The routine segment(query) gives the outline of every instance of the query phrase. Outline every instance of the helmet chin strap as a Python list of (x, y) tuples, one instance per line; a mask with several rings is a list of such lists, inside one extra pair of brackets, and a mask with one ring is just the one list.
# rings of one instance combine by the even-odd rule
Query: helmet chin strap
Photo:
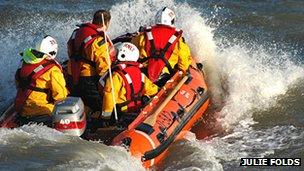
[[(107, 43), (107, 38), (106, 29), (102, 30), (104, 31), (105, 39), (106, 48), (108, 61), (107, 60), (108, 67), (111, 86), (111, 90), (112, 98), (114, 106), (114, 108), (115, 120), (118, 121), (118, 118), (116, 106), (116, 101), (114, 91), (114, 86), (112, 76), (111, 65), (110, 61), (111, 61), (109, 53), (109, 51)], [(102, 17), (103, 29), (105, 25), (104, 19), (104, 16), (102, 13)]]

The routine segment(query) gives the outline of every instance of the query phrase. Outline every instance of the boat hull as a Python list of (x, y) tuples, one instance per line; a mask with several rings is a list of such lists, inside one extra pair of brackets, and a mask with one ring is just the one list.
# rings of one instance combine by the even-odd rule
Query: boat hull
[[(185, 133), (190, 130), (193, 125), (203, 116), (209, 105), (209, 97), (207, 88), (203, 74), (200, 70), (191, 67), (190, 72), (190, 76), (182, 84), (174, 94), (171, 99), (167, 102), (165, 97), (168, 97), (176, 87), (178, 87), (180, 82), (183, 81), (184, 75), (180, 73), (176, 75), (170, 80), (171, 84), (166, 84), (154, 99), (150, 103), (149, 105), (145, 107), (136, 120), (129, 125), (128, 129), (124, 131), (114, 138), (112, 145), (120, 145), (127, 146), (132, 155), (138, 157), (142, 160), (144, 166), (148, 168), (160, 162), (166, 154), (169, 146), (174, 142), (184, 137)], [(163, 109), (157, 111), (154, 107), (163, 105)]]

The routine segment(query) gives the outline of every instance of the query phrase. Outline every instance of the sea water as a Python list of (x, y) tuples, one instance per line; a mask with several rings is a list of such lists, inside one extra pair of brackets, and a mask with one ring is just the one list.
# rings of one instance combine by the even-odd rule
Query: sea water
[[(174, 143), (169, 150), (169, 154), (160, 165), (154, 168), (158, 170), (259, 170), (263, 169), (274, 170), (303, 170), (303, 167), (240, 167), (241, 158), (284, 158), (291, 157), (304, 159), (304, 70), (303, 66), (304, 14), (304, 3), (300, 1), (227, 1), (174, 0), (100, 1), (91, 0), (85, 2), (76, 0), (70, 1), (52, 1), (23, 0), (19, 1), (0, 1), (0, 46), (2, 50), (0, 54), (0, 110), (2, 111), (13, 101), (16, 91), (14, 85), (14, 74), (21, 58), (18, 54), (27, 47), (34, 47), (36, 42), (46, 35), (51, 35), (56, 38), (59, 44), (58, 60), (63, 61), (67, 59), (66, 43), (76, 24), (91, 20), (94, 11), (105, 8), (110, 10), (112, 17), (110, 28), (108, 34), (113, 38), (124, 33), (137, 31), (140, 26), (153, 24), (155, 12), (165, 5), (171, 8), (177, 13), (176, 26), (184, 31), (183, 35), (191, 50), (192, 55), (196, 61), (203, 63), (212, 99), (212, 103), (207, 114), (213, 119), (201, 121), (202, 129), (206, 126), (214, 133), (206, 137), (200, 136), (200, 128), (194, 130), (195, 134), (189, 132), (185, 140)], [(126, 150), (120, 147), (106, 146), (99, 142), (87, 141), (74, 137), (70, 137), (42, 125), (30, 125), (11, 130), (7, 129), (0, 129), (0, 170), (127, 170), (144, 170), (139, 160), (130, 156)]]

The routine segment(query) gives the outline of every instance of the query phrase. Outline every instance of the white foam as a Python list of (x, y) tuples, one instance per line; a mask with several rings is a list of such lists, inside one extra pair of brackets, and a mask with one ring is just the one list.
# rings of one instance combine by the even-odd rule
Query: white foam
[(225, 91), (225, 101), (223, 107), (220, 112), (222, 116), (222, 123), (227, 129), (232, 128), (241, 121), (247, 118), (248, 119), (252, 118), (252, 110), (256, 109), (263, 110), (275, 105), (278, 96), (286, 93), (290, 85), (294, 83), (299, 79), (304, 78), (304, 68), (293, 63), (285, 56), (292, 57), (286, 52), (282, 54), (270, 54), (266, 52), (266, 49), (260, 48), (256, 52), (239, 45), (234, 45), (228, 48), (221, 49), (216, 56), (222, 81), (222, 85)]
[[(35, 125), (26, 125), (22, 127), (14, 129), (0, 129), (0, 150), (1, 152), (0, 159), (6, 159), (5, 163), (0, 162), (1, 166), (0, 168), (4, 168), (5, 166), (12, 167), (12, 163), (14, 163), (14, 168), (26, 169), (33, 169), (39, 164), (40, 169), (45, 168), (53, 170), (64, 170), (69, 169), (91, 170), (109, 169), (123, 171), (127, 165), (131, 170), (144, 170), (139, 159), (132, 158), (125, 149), (121, 147), (117, 147), (107, 146), (98, 142), (82, 140), (82, 139), (78, 137), (68, 136), (53, 129), (43, 126), (33, 124)], [(34, 160), (36, 164), (30, 162)]]
[[(171, 154), (175, 155), (180, 154), (178, 150), (183, 149), (186, 153), (188, 148), (193, 147), (195, 152), (172, 161), (167, 169), (201, 169), (207, 166), (212, 170), (223, 170), (220, 160), (229, 161), (252, 155), (262, 157), (273, 153), (273, 149), (287, 148), (288, 146), (285, 140), (303, 138), (303, 134), (291, 127), (275, 127), (260, 131), (252, 130), (251, 125), (255, 123), (252, 116), (252, 110), (256, 109), (263, 110), (275, 105), (278, 96), (284, 94), (296, 80), (303, 77), (303, 66), (298, 66), (289, 60), (291, 56), (288, 52), (278, 53), (269, 53), (266, 48), (253, 44), (254, 50), (242, 45), (215, 46), (221, 43), (214, 40), (213, 35), (214, 28), (209, 27), (199, 11), (184, 3), (177, 3), (172, 0), (162, 1), (139, 0), (126, 2), (112, 6), (111, 11), (113, 17), (109, 32), (110, 36), (114, 37), (124, 33), (137, 31), (140, 25), (151, 25), (154, 21), (154, 16), (157, 10), (164, 6), (170, 7), (176, 11), (177, 17), (176, 23), (178, 27), (184, 30), (184, 36), (191, 49), (193, 55), (197, 61), (204, 63), (208, 79), (208, 84), (211, 91), (213, 103), (219, 107), (221, 116), (220, 120), (225, 128), (234, 130), (233, 133), (221, 138), (217, 137), (207, 141), (198, 141), (192, 136), (187, 137), (192, 141), (182, 144)], [(15, 156), (17, 160), (23, 160), (20, 165), (26, 165), (29, 156), (35, 158), (39, 150), (51, 150), (55, 151), (49, 154), (54, 160), (56, 164), (52, 169), (63, 170), (72, 168), (80, 170), (101, 170), (106, 169), (123, 170), (127, 167), (133, 170), (143, 170), (139, 160), (131, 158), (127, 152), (120, 148), (114, 147), (107, 147), (98, 143), (85, 141), (78, 138), (72, 138), (45, 127), (35, 125), (31, 126), (25, 126), (14, 130), (0, 129), (1, 157), (8, 157), (10, 153), (19, 154), (22, 150), (27, 156)], [(7, 49), (1, 55), (1, 68), (6, 68), (5, 72), (1, 72), (1, 85), (0, 92), (2, 100), (8, 100), (15, 91), (13, 87), (14, 73), (20, 59), (18, 54), (23, 48), (35, 46), (34, 39), (39, 36), (34, 32), (41, 29), (43, 33), (50, 34), (57, 38), (60, 46), (59, 51), (60, 60), (67, 59), (66, 48), (66, 42), (75, 27), (75, 24), (81, 23), (83, 16), (70, 17), (67, 22), (50, 21), (46, 22), (39, 17), (30, 19), (21, 24), (34, 22), (29, 27), (16, 30), (9, 29), (6, 35), (0, 36), (3, 43), (0, 48)], [(250, 153), (253, 148), (265, 150), (257, 153)], [(44, 155), (41, 160), (50, 160)], [(65, 162), (56, 161), (56, 157), (61, 160)], [(4, 154), (4, 149), (9, 151)]]

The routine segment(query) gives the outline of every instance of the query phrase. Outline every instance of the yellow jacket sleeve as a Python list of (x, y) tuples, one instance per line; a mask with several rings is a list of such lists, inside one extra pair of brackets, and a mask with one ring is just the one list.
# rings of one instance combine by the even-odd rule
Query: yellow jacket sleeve
[(153, 83), (149, 78), (145, 76), (145, 77), (144, 81), (145, 79), (144, 91), (144, 95), (148, 96), (152, 96), (156, 94), (157, 94), (159, 88), (158, 87), (158, 86)]
[[(123, 79), (118, 73), (114, 72), (112, 78), (113, 78), (113, 82), (115, 99), (117, 104), (122, 103), (126, 101), (126, 90), (124, 86), (124, 81)], [(114, 103), (112, 97), (112, 90), (111, 86), (110, 79), (108, 78), (105, 85), (104, 90), (103, 103), (102, 108), (103, 106), (103, 112), (112, 112), (114, 107)], [(154, 84), (145, 76), (144, 93), (144, 95), (151, 96), (155, 95), (158, 91), (158, 86)], [(125, 105), (121, 110), (123, 111), (128, 108)]]
[(66, 86), (66, 84), (62, 71), (56, 66), (54, 66), (51, 70), (50, 76), (52, 96), (55, 101), (61, 100), (66, 98), (68, 93)]
[(95, 61), (96, 65), (97, 74), (100, 76), (104, 75), (104, 74), (108, 69), (111, 64), (110, 55), (109, 51), (107, 50), (110, 50), (109, 43), (103, 43), (101, 44), (99, 43), (103, 41), (103, 39), (102, 37), (98, 37), (92, 44), (92, 49), (94, 56), (93, 60)]
[(140, 58), (146, 58), (147, 56), (147, 52), (145, 50), (145, 37), (144, 33), (142, 33), (138, 35), (133, 38), (132, 37), (131, 43), (133, 43), (139, 50)]
[[(108, 78), (106, 81), (106, 83), (104, 89), (103, 103), (102, 108), (104, 112), (112, 112), (114, 107), (114, 104), (112, 96), (112, 91), (110, 79)], [(112, 78), (113, 79), (114, 93), (116, 101), (116, 103), (120, 103), (126, 100), (126, 98), (125, 96), (123, 100), (123, 98), (121, 95), (121, 94), (125, 94), (125, 89), (123, 88), (123, 84), (124, 80), (123, 79), (119, 74), (114, 72)], [(121, 91), (124, 90), (124, 92)]]
[(174, 51), (178, 50), (178, 62), (177, 64), (179, 69), (185, 73), (187, 69), (188, 69), (192, 62), (192, 59), (189, 46), (186, 44), (183, 37), (181, 37), (178, 41), (176, 46), (174, 50)]

